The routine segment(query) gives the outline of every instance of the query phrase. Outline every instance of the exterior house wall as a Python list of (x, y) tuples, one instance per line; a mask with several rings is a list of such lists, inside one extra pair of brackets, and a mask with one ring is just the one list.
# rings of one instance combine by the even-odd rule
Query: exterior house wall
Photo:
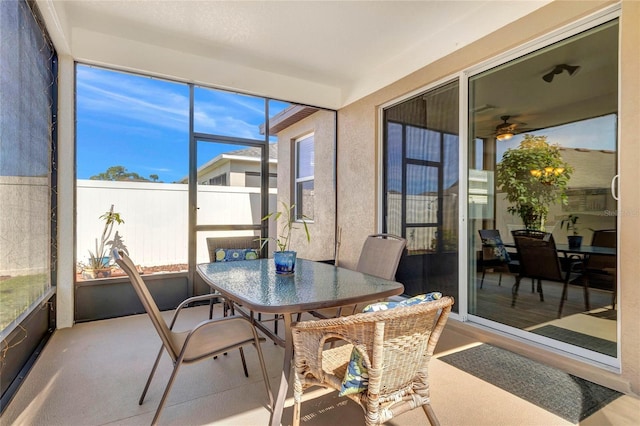
[[(362, 242), (367, 234), (378, 231), (378, 190), (380, 186), (378, 118), (379, 106), (408, 93), (451, 76), (458, 72), (537, 38), (615, 3), (610, 1), (576, 2), (555, 1), (495, 32), (338, 111), (337, 175), (338, 179), (337, 210), (338, 226), (342, 227), (341, 264), (348, 267), (355, 267)], [(617, 374), (585, 364), (583, 371), (601, 375), (599, 380), (617, 382), (617, 388), (629, 386), (628, 392), (640, 393), (640, 287), (636, 284), (640, 271), (637, 255), (640, 250), (640, 240), (636, 237), (640, 230), (640, 191), (636, 183), (640, 180), (640, 145), (636, 137), (640, 132), (640, 99), (637, 95), (640, 91), (640, 31), (637, 24), (640, 20), (640, 2), (622, 0), (620, 24), (620, 63), (619, 140), (620, 210), (618, 226), (621, 230), (619, 244), (619, 325), (621, 332), (621, 374)], [(578, 363), (547, 351), (536, 351), (530, 355), (541, 357), (547, 362), (572, 368), (580, 368)]]
[(308, 226), (311, 237), (311, 242), (307, 244), (303, 229), (294, 232), (291, 244), (301, 258), (316, 260), (327, 260), (334, 259), (335, 223), (335, 182), (334, 178), (335, 130), (335, 115), (333, 111), (319, 110), (308, 117), (283, 130), (278, 133), (278, 201), (289, 202), (293, 203), (295, 198), (293, 183), (295, 179), (295, 140), (300, 137), (313, 132), (314, 136), (314, 205), (315, 205), (313, 221), (309, 222)]

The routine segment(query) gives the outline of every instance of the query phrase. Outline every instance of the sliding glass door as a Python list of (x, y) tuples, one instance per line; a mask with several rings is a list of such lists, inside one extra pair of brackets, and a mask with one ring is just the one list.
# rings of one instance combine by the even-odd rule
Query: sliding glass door
[[(469, 252), (468, 311), (472, 319), (506, 329), (513, 328), (529, 332), (528, 338), (535, 340), (553, 339), (571, 346), (569, 350), (597, 359), (617, 356), (616, 263), (617, 201), (611, 189), (617, 174), (618, 22), (613, 20), (492, 68), (483, 70), (469, 78), (468, 220)], [(527, 227), (541, 230), (553, 235), (563, 273), (575, 262), (580, 278), (568, 287), (561, 312), (563, 282), (523, 278), (518, 290), (517, 304), (513, 306), (515, 277), (525, 260), (513, 244), (512, 231)], [(567, 253), (568, 236), (582, 236), (582, 249)], [(479, 231), (493, 230), (495, 236), (483, 242)], [(594, 247), (607, 247), (602, 256), (588, 253)]]
[(385, 168), (383, 201), (385, 217), (383, 231), (407, 238), (407, 255), (401, 259), (395, 278), (405, 285), (405, 294), (412, 295), (433, 291), (439, 291), (458, 298), (458, 242), (459, 148), (460, 142), (458, 133), (459, 87), (458, 80), (421, 93), (384, 110), (384, 148)]

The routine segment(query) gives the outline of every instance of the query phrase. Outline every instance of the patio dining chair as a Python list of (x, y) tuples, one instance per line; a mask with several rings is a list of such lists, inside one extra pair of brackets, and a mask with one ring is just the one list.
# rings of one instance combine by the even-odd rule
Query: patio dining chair
[[(363, 245), (355, 271), (390, 280), (394, 280), (399, 263), (407, 243), (406, 239), (392, 234), (372, 234), (367, 237)], [(359, 306), (357, 305), (343, 306), (345, 307), (323, 309), (311, 312), (315, 316), (322, 319), (337, 317), (343, 314), (351, 314), (355, 313)]]
[(495, 229), (481, 229), (478, 230), (482, 245), (482, 256), (481, 260), (482, 274), (480, 286), (482, 290), (486, 272), (489, 269), (499, 273), (499, 278), (498, 285), (501, 287), (502, 273), (517, 273), (519, 266), (519, 262), (511, 257), (513, 255), (508, 252), (501, 238), (499, 230)]
[[(302, 394), (308, 387), (317, 386), (339, 390), (341, 395), (350, 398), (364, 408), (366, 425), (379, 425), (409, 410), (422, 407), (432, 425), (439, 425), (438, 420), (430, 403), (430, 384), (428, 378), (428, 365), (453, 305), (454, 299), (446, 296), (434, 301), (408, 306), (321, 320), (299, 322), (292, 326), (295, 374), (294, 379), (294, 403), (293, 426), (300, 424)], [(364, 369), (368, 370), (368, 383), (361, 382), (354, 387), (351, 378), (346, 372), (356, 369), (362, 376)], [(325, 342), (338, 337), (343, 344), (326, 349)]]
[[(590, 286), (601, 288), (612, 291), (612, 308), (616, 308), (617, 288), (617, 282), (616, 278), (617, 272), (617, 260), (616, 256), (611, 256), (592, 254), (587, 257), (585, 267)], [(600, 247), (617, 248), (617, 232), (614, 228), (606, 230), (595, 230), (592, 237), (591, 246)]]
[(558, 318), (560, 318), (568, 292), (568, 284), (574, 284), (580, 281), (584, 289), (585, 310), (589, 310), (588, 280), (583, 279), (584, 265), (581, 260), (572, 260), (568, 263), (566, 273), (563, 274), (561, 264), (552, 234), (534, 230), (514, 230), (512, 233), (519, 257), (520, 266), (516, 281), (512, 289), (512, 301), (511, 306), (515, 307), (519, 287), (521, 279), (525, 277), (537, 280), (537, 290), (541, 301), (545, 301), (542, 285), (542, 280), (564, 283), (558, 311)]
[[(261, 242), (258, 236), (234, 236), (232, 237), (210, 237), (206, 239), (210, 262), (242, 260), (258, 259), (259, 255)], [(209, 319), (213, 319), (213, 310), (215, 301), (210, 299), (209, 306)], [(233, 306), (226, 303), (223, 306), (223, 316), (226, 316), (230, 308), (233, 312)], [(275, 315), (273, 320), (274, 322), (274, 332), (278, 334), (278, 324), (279, 316)], [(263, 321), (261, 312), (257, 314), (257, 321)], [(252, 255), (247, 258), (247, 252)], [(240, 256), (234, 256), (238, 254), (243, 254)]]
[(128, 276), (134, 289), (151, 320), (162, 342), (161, 346), (139, 401), (140, 406), (143, 402), (164, 350), (167, 352), (173, 364), (173, 369), (152, 421), (153, 426), (157, 423), (178, 371), (182, 364), (194, 363), (214, 356), (236, 348), (239, 349), (245, 373), (248, 378), (243, 346), (251, 344), (255, 346), (259, 360), (270, 406), (273, 406), (273, 398), (258, 335), (254, 327), (249, 320), (238, 316), (233, 316), (201, 322), (191, 329), (180, 332), (172, 330), (182, 309), (192, 303), (209, 300), (208, 298), (222, 296), (215, 294), (210, 294), (188, 298), (177, 307), (170, 325), (166, 323), (157, 305), (131, 259), (123, 251), (115, 249), (113, 253), (113, 257), (120, 267)]

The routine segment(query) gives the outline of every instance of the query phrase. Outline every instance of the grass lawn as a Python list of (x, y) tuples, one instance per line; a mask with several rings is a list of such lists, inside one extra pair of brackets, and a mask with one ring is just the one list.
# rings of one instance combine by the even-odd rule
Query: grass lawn
[(5, 329), (9, 324), (29, 307), (34, 302), (49, 288), (49, 283), (46, 274), (31, 275), (5, 278), (0, 278), (0, 330)]

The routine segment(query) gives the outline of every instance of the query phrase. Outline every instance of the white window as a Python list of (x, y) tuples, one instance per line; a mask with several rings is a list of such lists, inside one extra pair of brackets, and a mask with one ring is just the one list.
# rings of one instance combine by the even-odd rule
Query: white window
[(312, 220), (314, 213), (314, 135), (310, 134), (295, 140), (296, 165), (295, 186), (295, 206), (296, 219), (305, 219)]

